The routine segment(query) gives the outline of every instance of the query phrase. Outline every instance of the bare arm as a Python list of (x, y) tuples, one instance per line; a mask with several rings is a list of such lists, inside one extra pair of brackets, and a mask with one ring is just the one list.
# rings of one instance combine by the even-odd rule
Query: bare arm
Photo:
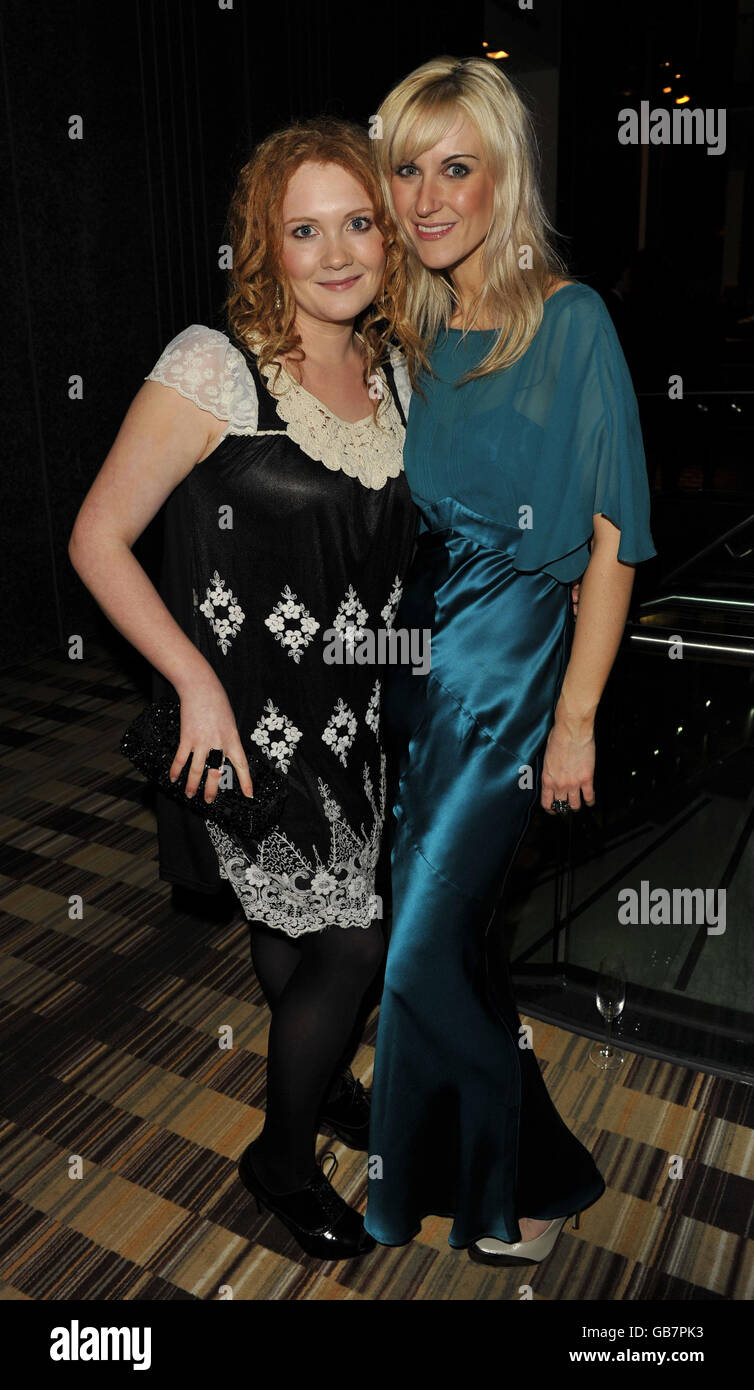
[(599, 513), (594, 518), (594, 536), (589, 564), (580, 585), (578, 612), (571, 653), (555, 712), (555, 722), (548, 739), (543, 767), (541, 805), (549, 812), (553, 798), (568, 800), (573, 810), (580, 809), (582, 792), (586, 805), (594, 804), (593, 776), (595, 760), (594, 721), (599, 703), (623, 636), (635, 577), (635, 567), (617, 560), (620, 530)]
[[(175, 778), (193, 751), (192, 764), (186, 789), (189, 796), (195, 792), (210, 746), (223, 748), (236, 769), (243, 792), (251, 794), (248, 766), (224, 688), (207, 661), (173, 618), (131, 548), (176, 485), (215, 448), (223, 432), (223, 422), (168, 387), (147, 380), (136, 395), (111, 448), (78, 513), (68, 546), (70, 561), (111, 622), (175, 688), (181, 701), (181, 740), (170, 775)], [(221, 773), (217, 771), (208, 774), (205, 800), (214, 800)]]

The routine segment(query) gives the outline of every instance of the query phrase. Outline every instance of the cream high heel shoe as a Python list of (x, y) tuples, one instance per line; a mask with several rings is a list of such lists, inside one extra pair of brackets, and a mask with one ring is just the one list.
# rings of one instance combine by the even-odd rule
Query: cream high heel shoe
[[(516, 1266), (542, 1262), (550, 1253), (568, 1217), (553, 1219), (541, 1234), (532, 1240), (508, 1243), (492, 1237), (483, 1237), (468, 1248), (469, 1258), (476, 1262), (504, 1266)], [(572, 1229), (579, 1229), (579, 1212), (572, 1216)]]

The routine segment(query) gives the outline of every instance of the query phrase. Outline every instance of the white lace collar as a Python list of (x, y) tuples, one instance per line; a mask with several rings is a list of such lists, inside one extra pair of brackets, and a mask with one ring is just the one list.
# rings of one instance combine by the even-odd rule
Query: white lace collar
[[(312, 458), (332, 470), (342, 470), (371, 488), (379, 488), (402, 471), (403, 426), (383, 372), (378, 369), (378, 377), (385, 385), (385, 397), (379, 408), (379, 424), (370, 416), (358, 422), (344, 421), (286, 373), (273, 391), (274, 365), (263, 369), (280, 419), (284, 422), (287, 434)], [(255, 380), (244, 353), (222, 331), (194, 323), (173, 338), (146, 379), (156, 381), (174, 390), (227, 424), (223, 436), (252, 436), (259, 432), (258, 404)], [(391, 348), (390, 355), (396, 397), (407, 417), (412, 396), (405, 359), (397, 348)]]
[(276, 414), (286, 423), (286, 432), (312, 459), (322, 462), (329, 470), (340, 470), (371, 488), (381, 489), (389, 478), (397, 477), (403, 469), (402, 456), (404, 429), (383, 372), (378, 373), (385, 389), (385, 397), (379, 408), (379, 424), (371, 416), (355, 422), (342, 420), (283, 369), (273, 390), (276, 368), (274, 363), (260, 369), (275, 401)]

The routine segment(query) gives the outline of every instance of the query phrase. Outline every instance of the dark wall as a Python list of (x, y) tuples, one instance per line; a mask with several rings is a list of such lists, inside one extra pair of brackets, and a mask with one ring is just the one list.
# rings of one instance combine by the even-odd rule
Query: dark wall
[[(644, 296), (655, 323), (639, 343), (624, 342), (638, 390), (665, 389), (667, 375), (660, 377), (671, 333), (674, 341), (674, 367), (684, 375), (685, 387), (710, 385), (724, 353), (724, 305), (723, 260), (726, 230), (744, 235), (743, 226), (726, 228), (729, 179), (736, 170), (749, 187), (746, 223), (749, 246), (754, 238), (754, 126), (751, 107), (753, 22), (739, 27), (738, 4), (697, 0), (665, 0), (661, 4), (635, 6), (634, 21), (625, 25), (620, 44), (594, 45), (587, 29), (569, 22), (562, 28), (558, 219), (573, 238), (582, 274), (604, 294), (631, 266), (634, 296)], [(709, 155), (699, 146), (651, 144), (647, 153), (647, 207), (645, 247), (638, 254), (642, 149), (616, 144), (617, 112), (647, 99), (651, 109), (669, 105), (662, 88), (669, 83), (674, 94), (689, 92), (691, 108), (727, 109), (725, 153)], [(754, 290), (754, 264), (750, 255), (737, 267), (742, 279), (727, 289), (729, 300), (740, 290), (742, 304)]]

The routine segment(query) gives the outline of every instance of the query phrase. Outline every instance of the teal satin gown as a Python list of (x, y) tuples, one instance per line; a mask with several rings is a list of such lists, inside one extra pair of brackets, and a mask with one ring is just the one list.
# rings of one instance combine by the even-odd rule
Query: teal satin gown
[(541, 762), (572, 640), (570, 584), (587, 568), (594, 513), (603, 512), (622, 530), (618, 558), (634, 564), (656, 553), (649, 528), (649, 494), (636, 398), (612, 321), (599, 295), (573, 283), (545, 301), (541, 326), (525, 355), (508, 370), (455, 387), (457, 379), (480, 362), (494, 342), (494, 333), (448, 331), (430, 353), (433, 372), (411, 402), (404, 458), (408, 483), (421, 513), (420, 538), (394, 626), (431, 631), (431, 669), (422, 676), (406, 666), (391, 669), (384, 711), (401, 751), (392, 857), (393, 917), (377, 1036), (372, 1101), (366, 1229), (382, 1244), (410, 1241), (430, 1213), (452, 1218), (449, 1245), (463, 1248), (484, 1235), (520, 1241), (519, 1216), (548, 1220), (587, 1208), (603, 1194), (605, 1182), (590, 1154), (565, 1125), (553, 1106), (518, 1015), (506, 970), (489, 968), (488, 932), (507, 874), (541, 793)]

